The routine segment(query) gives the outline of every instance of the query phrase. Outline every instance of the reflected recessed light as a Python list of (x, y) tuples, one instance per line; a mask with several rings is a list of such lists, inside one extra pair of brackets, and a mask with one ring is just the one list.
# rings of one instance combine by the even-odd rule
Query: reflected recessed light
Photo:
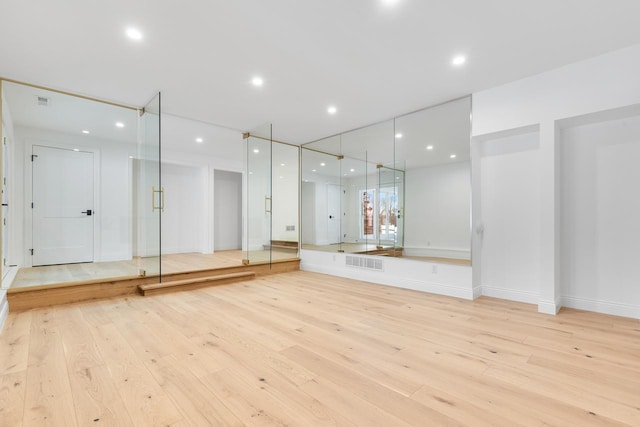
[(195, 141), (198, 143), (203, 143), (203, 138), (198, 137)]
[(392, 6), (396, 5), (399, 1), (400, 0), (381, 0), (381, 3), (386, 6)]
[(425, 148), (428, 150), (433, 150), (434, 147), (431, 145), (430, 145)]
[(257, 149), (253, 149), (254, 154), (255, 153), (259, 153), (260, 152), (259, 149), (255, 148)]
[(143, 36), (141, 31), (135, 28), (131, 27), (126, 30), (126, 34), (130, 39), (138, 41), (142, 39)]
[(285, 164), (283, 163), (281, 163), (280, 166), (285, 166)]
[(257, 76), (252, 78), (252, 84), (257, 87), (258, 87), (262, 86), (264, 82), (262, 78)]
[(283, 176), (279, 176), (279, 179), (283, 179), (284, 177)]
[(403, 137), (403, 134), (401, 133), (397, 133), (395, 136), (395, 138), (399, 139)]
[(450, 158), (452, 158), (452, 159), (457, 157), (456, 154), (452, 154), (451, 153)]
[(400, 177), (396, 177), (396, 179), (400, 179)]
[(330, 106), (329, 108), (328, 106), (327, 112), (332, 115), (337, 113), (337, 108), (334, 106)]
[(347, 176), (349, 174), (345, 173), (344, 172), (344, 176)]
[(350, 172), (355, 172), (355, 169), (351, 168), (353, 169), (350, 169)]
[(249, 172), (249, 175), (252, 175), (253, 173), (254, 172)]
[(134, 159), (134, 156), (129, 156), (129, 159)]
[(82, 133), (85, 134), (90, 134), (90, 131), (88, 130), (82, 130)]
[(317, 172), (317, 170), (315, 169), (313, 169), (312, 172)]
[(466, 61), (466, 57), (462, 55), (460, 55), (453, 58), (452, 63), (453, 65), (458, 66), (463, 65)]
[(74, 147), (73, 151), (77, 152), (81, 151), (79, 149), (75, 148)]
[(125, 126), (124, 123), (120, 122), (117, 122), (116, 121), (115, 126), (119, 128), (123, 128)]
[(326, 164), (323, 162), (319, 164), (321, 165), (319, 166), (323, 166), (323, 168)]

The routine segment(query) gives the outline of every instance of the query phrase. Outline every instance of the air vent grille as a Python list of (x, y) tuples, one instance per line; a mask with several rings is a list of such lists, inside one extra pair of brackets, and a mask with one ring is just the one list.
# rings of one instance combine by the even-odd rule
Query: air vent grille
[(347, 255), (345, 258), (346, 260), (346, 266), (356, 268), (378, 271), (383, 271), (383, 267), (384, 267), (382, 259), (371, 258), (358, 256)]
[(37, 104), (40, 106), (45, 106), (45, 107), (49, 106), (49, 102), (50, 102), (49, 98), (41, 96), (37, 96)]

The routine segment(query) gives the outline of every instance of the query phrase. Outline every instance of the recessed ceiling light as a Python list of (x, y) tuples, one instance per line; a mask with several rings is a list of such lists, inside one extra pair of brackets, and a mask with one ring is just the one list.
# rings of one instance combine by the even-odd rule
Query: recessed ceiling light
[(349, 174), (345, 173), (344, 172), (344, 176), (347, 176)]
[(249, 175), (252, 175), (253, 173), (254, 172), (249, 172)]
[(90, 131), (88, 130), (82, 130), (82, 133), (85, 134), (90, 134)]
[(425, 148), (428, 150), (433, 150), (434, 147), (431, 145), (430, 145)]
[(75, 148), (74, 147), (73, 151), (77, 152), (81, 151), (79, 149)]
[(464, 64), (466, 61), (466, 57), (462, 55), (457, 55), (459, 56), (455, 56), (452, 61), (452, 64), (456, 66), (460, 66)]
[(129, 156), (129, 159), (134, 159), (134, 156)]
[(143, 36), (141, 31), (135, 28), (131, 27), (126, 30), (126, 34), (130, 39), (138, 41), (142, 39)]
[(259, 149), (255, 148), (254, 150), (253, 148), (253, 153), (259, 153), (260, 152)]
[(396, 179), (400, 179), (400, 177), (396, 177)]
[(350, 169), (350, 172), (355, 172), (355, 169), (351, 168), (353, 169)]
[(284, 177), (283, 176), (279, 176), (279, 179), (283, 179)]
[(119, 128), (123, 128), (125, 126), (124, 123), (120, 122), (117, 122), (116, 121), (115, 126)]
[(312, 172), (317, 172), (317, 170), (315, 169), (313, 169)]
[(452, 159), (456, 158), (457, 157), (456, 154), (451, 154), (450, 157)]
[(281, 163), (280, 166), (285, 166), (285, 164), (283, 163)]
[(392, 6), (396, 5), (399, 1), (400, 0), (381, 0), (381, 3), (386, 6)]
[(328, 106), (327, 112), (332, 115), (337, 113), (337, 108), (334, 106), (330, 106), (329, 108)]
[(257, 87), (258, 87), (262, 86), (264, 82), (262, 78), (258, 76), (252, 78), (252, 84)]
[(323, 166), (327, 165), (323, 162), (319, 164), (321, 165), (319, 166)]
[(195, 141), (198, 143), (203, 143), (203, 138), (198, 137)]
[(397, 133), (395, 136), (395, 138), (399, 139), (403, 137), (403, 134), (401, 133)]

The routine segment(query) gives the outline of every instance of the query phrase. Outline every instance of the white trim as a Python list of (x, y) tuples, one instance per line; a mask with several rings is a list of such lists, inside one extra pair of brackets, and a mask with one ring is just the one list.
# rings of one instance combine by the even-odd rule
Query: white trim
[(606, 301), (575, 297), (567, 296), (562, 296), (562, 304), (564, 307), (612, 315), (640, 319), (640, 306), (634, 305), (624, 304)]
[(9, 307), (8, 302), (6, 295), (6, 290), (0, 290), (0, 333), (2, 332), (5, 322), (8, 316), (9, 311)]
[[(300, 270), (320, 273), (378, 284), (454, 297), (470, 300), (474, 299), (474, 292), (471, 286), (471, 267), (439, 263), (433, 263), (389, 257), (384, 258), (385, 272), (372, 271), (350, 268), (345, 265), (345, 254), (318, 251), (302, 250)], [(358, 256), (370, 257), (365, 254)]]
[(539, 301), (539, 294), (534, 292), (503, 288), (483, 285), (481, 286), (482, 290), (482, 295), (485, 296), (514, 301), (532, 304), (537, 304)]
[(562, 306), (561, 301), (544, 301), (540, 300), (538, 303), (538, 312), (546, 314), (557, 315), (559, 311)]
[(473, 298), (474, 300), (478, 298), (483, 295), (483, 287), (481, 286), (475, 286), (472, 288)]

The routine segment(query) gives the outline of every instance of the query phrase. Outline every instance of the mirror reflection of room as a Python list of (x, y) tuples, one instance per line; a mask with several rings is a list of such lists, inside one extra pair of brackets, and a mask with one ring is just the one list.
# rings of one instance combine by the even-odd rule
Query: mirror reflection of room
[(13, 288), (157, 275), (162, 271), (168, 273), (240, 265), (242, 258), (242, 138), (238, 131), (167, 115), (162, 116), (162, 152), (160, 152), (159, 99), (155, 99), (142, 110), (14, 82), (3, 81), (3, 214), (3, 283), (10, 283)]
[(470, 265), (470, 120), (471, 106), (469, 96), (349, 132), (303, 145), (302, 156), (302, 249), (401, 257), (414, 260), (432, 261)]

